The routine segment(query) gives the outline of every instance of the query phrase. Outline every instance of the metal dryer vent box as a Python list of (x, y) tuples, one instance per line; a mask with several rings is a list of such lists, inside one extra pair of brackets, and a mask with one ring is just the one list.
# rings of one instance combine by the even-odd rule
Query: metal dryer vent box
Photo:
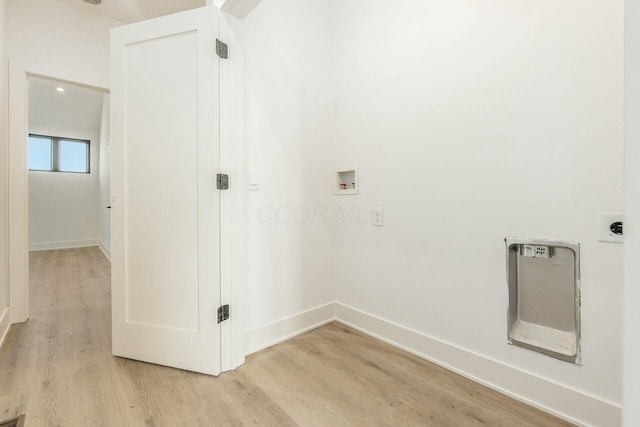
[(569, 362), (580, 364), (580, 309), (579, 268), (580, 252), (579, 243), (574, 242), (528, 239), (506, 238), (507, 262), (507, 274), (509, 301), (508, 312), (508, 343)]

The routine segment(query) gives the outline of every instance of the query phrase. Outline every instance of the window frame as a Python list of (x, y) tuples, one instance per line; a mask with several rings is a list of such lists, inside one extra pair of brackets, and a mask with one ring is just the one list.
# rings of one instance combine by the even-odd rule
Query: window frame
[[(28, 133), (28, 137), (47, 139), (51, 141), (51, 169), (32, 169), (28, 167), (28, 171), (39, 172), (69, 173), (74, 174), (91, 174), (91, 164), (90, 160), (91, 148), (91, 141), (82, 139), (74, 138), (52, 136), (32, 133)], [(77, 143), (82, 143), (86, 144), (86, 172), (70, 171), (64, 171), (59, 169), (60, 158), (59, 143), (61, 141), (67, 141)], [(29, 144), (29, 140), (27, 140), (27, 144)]]

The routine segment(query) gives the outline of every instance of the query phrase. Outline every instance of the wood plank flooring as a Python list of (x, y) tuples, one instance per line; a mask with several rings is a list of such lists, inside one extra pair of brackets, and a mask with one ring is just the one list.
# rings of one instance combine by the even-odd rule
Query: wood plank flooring
[(0, 421), (26, 412), (26, 426), (143, 426), (337, 426), (502, 426), (533, 427), (570, 425), (560, 420), (337, 323), (330, 324), (249, 356), (244, 366), (216, 378), (174, 369), (112, 357), (110, 346), (110, 264), (97, 248), (31, 252), (30, 260), (32, 317), (28, 322), (12, 327), (0, 352)]

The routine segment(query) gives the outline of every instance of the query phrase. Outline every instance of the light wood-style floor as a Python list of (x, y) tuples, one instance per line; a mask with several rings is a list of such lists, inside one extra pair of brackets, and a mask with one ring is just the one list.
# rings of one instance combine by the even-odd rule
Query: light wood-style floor
[(337, 323), (332, 323), (250, 356), (242, 368), (215, 378), (174, 369), (112, 357), (110, 347), (110, 324), (109, 263), (97, 247), (54, 251), (33, 252), (30, 257), (32, 318), (26, 323), (12, 327), (0, 352), (0, 421), (26, 412), (28, 426), (143, 426), (235, 426), (248, 425), (271, 426), (518, 426), (568, 426), (564, 422)]

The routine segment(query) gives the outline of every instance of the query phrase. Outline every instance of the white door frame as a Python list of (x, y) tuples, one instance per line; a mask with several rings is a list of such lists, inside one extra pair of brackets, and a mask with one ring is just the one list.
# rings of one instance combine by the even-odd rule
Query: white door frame
[[(220, 99), (221, 107), (220, 136), (220, 157), (221, 172), (230, 174), (229, 190), (223, 193), (221, 199), (221, 303), (230, 305), (230, 319), (221, 325), (221, 372), (232, 370), (244, 363), (245, 357), (245, 201), (246, 175), (244, 141), (244, 81), (243, 56), (233, 30), (235, 18), (225, 13), (220, 13), (220, 39), (230, 45), (229, 60), (220, 61)], [(28, 78), (39, 77), (82, 86), (107, 93), (109, 89), (85, 82), (68, 78), (11, 61), (9, 67), (8, 128), (8, 147), (9, 301), (11, 325), (29, 320), (29, 261), (28, 238), (28, 178), (26, 137), (28, 133)]]
[(229, 173), (229, 191), (223, 191), (220, 198), (221, 208), (220, 217), (221, 227), (221, 304), (230, 303), (230, 319), (221, 325), (221, 372), (232, 370), (244, 363), (246, 351), (245, 332), (245, 224), (246, 211), (245, 203), (247, 179), (244, 133), (244, 56), (233, 28), (238, 28), (238, 19), (224, 12), (219, 13), (219, 39), (229, 44), (229, 59), (220, 61), (220, 161), (221, 173)]
[(7, 160), (8, 170), (8, 218), (9, 228), (8, 237), (9, 277), (9, 296), (10, 320), (12, 324), (23, 322), (29, 318), (28, 231), (28, 175), (26, 163), (27, 156), (25, 143), (27, 132), (28, 108), (28, 74), (24, 68), (11, 61), (9, 65), (8, 126), (8, 156)]
[(109, 89), (93, 85), (89, 83), (76, 81), (27, 68), (23, 65), (10, 60), (9, 71), (9, 93), (8, 102), (9, 110), (8, 119), (9, 125), (8, 158), (9, 254), (9, 296), (10, 318), (12, 324), (24, 322), (29, 319), (29, 258), (28, 235), (28, 176), (26, 139), (28, 134), (28, 82), (29, 78), (37, 77), (108, 93)]

